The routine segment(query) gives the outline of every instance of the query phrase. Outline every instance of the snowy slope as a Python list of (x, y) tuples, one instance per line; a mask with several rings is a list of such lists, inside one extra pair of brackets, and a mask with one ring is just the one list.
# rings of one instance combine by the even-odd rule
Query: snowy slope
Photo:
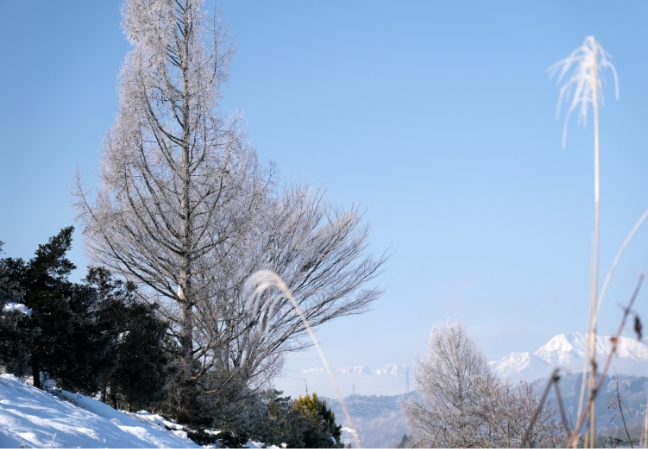
[(38, 389), (9, 374), (2, 374), (0, 378), (0, 447), (178, 447), (200, 447), (186, 437), (186, 433), (181, 430), (168, 431), (164, 425), (174, 426), (161, 417), (144, 412), (129, 414), (122, 413), (99, 401), (83, 396), (61, 391), (59, 397)]
[[(491, 367), (495, 373), (514, 382), (521, 380), (531, 381), (549, 376), (552, 370), (559, 366), (563, 371), (573, 373), (582, 372), (584, 364), (584, 358), (586, 351), (587, 335), (576, 332), (571, 332), (554, 336), (550, 341), (533, 353), (523, 352), (511, 353), (497, 361), (491, 363)], [(645, 342), (625, 337), (620, 338), (616, 354), (613, 360), (612, 366), (620, 374), (643, 376), (648, 375), (648, 346)], [(597, 339), (597, 357), (600, 361), (605, 358), (611, 349), (610, 337), (600, 335)]]

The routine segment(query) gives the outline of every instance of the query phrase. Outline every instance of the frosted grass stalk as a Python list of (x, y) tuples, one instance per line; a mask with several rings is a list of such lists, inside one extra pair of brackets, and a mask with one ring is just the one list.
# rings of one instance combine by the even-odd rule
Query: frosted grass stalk
[[(328, 375), (333, 385), (349, 426), (352, 430), (352, 434), (357, 448), (361, 448), (360, 443), (349, 413), (339, 389), (332, 371), (317, 339), (307, 319), (298, 304), (295, 300), (290, 290), (279, 276), (270, 270), (260, 270), (250, 276), (246, 282), (245, 289), (249, 291), (253, 290), (246, 303), (246, 308), (258, 310), (261, 305), (263, 293), (268, 289), (275, 288), (281, 291), (282, 295), (274, 295), (268, 303), (269, 308), (268, 315), (271, 308), (274, 312), (278, 309), (274, 305), (284, 294), (288, 299), (294, 308), (299, 315), (311, 338), (325, 367)], [(269, 318), (266, 323), (270, 322)]]
[[(562, 145), (565, 149), (569, 117), (575, 109), (579, 108), (579, 117), (578, 122), (586, 126), (588, 106), (591, 102), (594, 116), (594, 200), (595, 204), (593, 246), (592, 253), (592, 275), (590, 293), (590, 309), (588, 327), (588, 341), (583, 378), (584, 382), (589, 360), (592, 372), (589, 378), (590, 395), (595, 384), (596, 348), (596, 322), (598, 305), (600, 218), (600, 181), (599, 104), (604, 100), (601, 94), (602, 78), (599, 72), (608, 67), (614, 74), (616, 99), (619, 97), (617, 72), (608, 59), (609, 55), (593, 36), (587, 36), (584, 41), (583, 45), (576, 49), (566, 58), (549, 67), (550, 76), (558, 74), (558, 83), (562, 81), (567, 73), (573, 68), (572, 74), (561, 88), (557, 112), (559, 116), (561, 103), (569, 98), (573, 90), (573, 96), (564, 123)], [(591, 415), (590, 432), (586, 439), (586, 443), (593, 444), (595, 435), (595, 420), (596, 412), (593, 407)], [(582, 381), (578, 415), (582, 412), (585, 383)]]

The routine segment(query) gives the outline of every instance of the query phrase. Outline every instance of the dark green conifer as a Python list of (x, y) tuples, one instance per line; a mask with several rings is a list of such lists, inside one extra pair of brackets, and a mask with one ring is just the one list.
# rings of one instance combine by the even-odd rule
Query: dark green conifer
[(311, 424), (304, 432), (303, 437), (304, 447), (344, 447), (340, 440), (341, 436), (341, 426), (336, 425), (334, 413), (328, 408), (326, 402), (319, 399), (315, 392), (311, 395), (302, 396), (295, 400), (296, 406), (302, 409), (305, 414), (310, 418)]
[(91, 267), (85, 281), (93, 287), (99, 296), (102, 307), (101, 317), (105, 320), (111, 320), (117, 324), (118, 341), (111, 355), (114, 367), (102, 377), (102, 401), (111, 403), (114, 408), (124, 404), (130, 409), (148, 407), (161, 399), (165, 382), (165, 369), (167, 362), (164, 343), (167, 325), (156, 317), (156, 306), (140, 302), (135, 295), (136, 289), (132, 283), (126, 283), (114, 278), (107, 269), (99, 267)]
[(99, 377), (111, 369), (111, 362), (108, 356), (112, 347), (116, 344), (117, 332), (113, 322), (101, 319), (99, 296), (91, 286), (71, 283), (68, 278), (75, 265), (65, 257), (71, 247), (73, 227), (66, 227), (45, 244), (39, 245), (33, 258), (27, 262), (22, 259), (6, 258), (4, 262), (8, 280), (24, 294), (22, 302), (33, 311), (30, 319), (21, 320), (17, 327), (26, 334), (31, 333), (34, 337), (29, 346), (29, 362), (35, 386), (41, 388), (41, 372), (55, 379), (60, 387), (89, 394), (97, 391)]
[[(16, 283), (10, 280), (6, 259), (0, 259), (0, 363), (7, 372), (20, 376), (24, 375), (29, 370), (30, 348), (37, 333), (24, 328), (23, 320), (30, 320), (30, 315), (5, 306), (12, 304), (21, 304), (24, 296)], [(0, 240), (0, 254), (4, 243)]]

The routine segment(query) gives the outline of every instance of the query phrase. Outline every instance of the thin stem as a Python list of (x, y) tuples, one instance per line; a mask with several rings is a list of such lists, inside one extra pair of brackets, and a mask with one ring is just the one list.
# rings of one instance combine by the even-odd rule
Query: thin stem
[[(529, 436), (532, 431), (533, 427), (539, 416), (543, 408), (544, 404), (546, 400), (552, 384), (556, 384), (559, 379), (558, 373), (560, 369), (556, 368), (553, 372), (549, 381), (541, 397), (540, 402), (521, 440), (521, 446), (525, 448), (529, 440)], [(564, 414), (564, 410), (561, 408), (563, 423), (569, 435), (569, 433)], [(560, 401), (558, 390), (556, 389), (558, 400)]]
[[(598, 95), (598, 77), (597, 58), (598, 50), (594, 42), (592, 56), (592, 95), (594, 118), (594, 177), (595, 217), (594, 236), (592, 262), (592, 276), (590, 310), (590, 334), (591, 356), (590, 397), (593, 393), (595, 387), (596, 369), (596, 317), (598, 289), (599, 253), (600, 227), (600, 169), (599, 136)], [(596, 413), (595, 404), (592, 407), (590, 431), (591, 435), (590, 442), (593, 448), (596, 426)]]
[(567, 439), (568, 441), (571, 437), (571, 434), (565, 412), (561, 395), (558, 384), (557, 370), (553, 372), (556, 373), (556, 378), (553, 383), (557, 402), (559, 409), (563, 426), (564, 427)]
[(258, 279), (262, 280), (257, 286), (253, 295), (266, 289), (271, 286), (275, 286), (283, 292), (289, 300), (299, 315), (307, 330), (318, 352), (336, 392), (349, 426), (352, 430), (353, 437), (357, 448), (361, 448), (361, 446), (354, 426), (332, 371), (317, 339), (307, 319), (292, 294), (290, 290), (280, 277), (275, 273), (269, 270), (260, 270), (248, 279), (248, 282), (252, 282)]
[(639, 278), (638, 283), (627, 306), (624, 311), (618, 330), (614, 337), (612, 337), (612, 347), (607, 357), (604, 367), (592, 393), (588, 399), (588, 402), (583, 414), (578, 417), (577, 424), (572, 435), (572, 437), (567, 446), (570, 447), (575, 447), (579, 434), (580, 430), (591, 411), (597, 394), (601, 387), (609, 368), (614, 354), (615, 354), (619, 340), (620, 335), (625, 325), (626, 320), (631, 311), (632, 307), (637, 296), (644, 278), (643, 272)]
[(648, 447), (648, 398), (647, 398), (645, 415), (644, 419), (643, 428), (643, 447), (646, 448)]
[[(600, 309), (612, 276), (619, 261), (624, 252), (636, 233), (646, 220), (648, 217), (648, 208), (637, 222), (625, 240), (623, 244), (617, 253), (615, 258), (608, 272), (599, 296), (596, 312), (594, 319), (594, 326), (596, 327)], [(581, 388), (578, 412), (576, 416), (580, 416), (584, 402), (584, 398), (585, 386), (587, 382), (586, 377), (588, 373), (589, 359), (589, 354), (590, 348), (588, 343), (586, 350), (586, 355), (584, 359), (584, 365), (581, 382)], [(648, 436), (648, 418), (645, 423), (646, 429), (646, 433)]]
[(610, 281), (616, 267), (620, 259), (626, 248), (638, 230), (642, 225), (648, 216), (648, 208), (637, 222), (629, 234), (618, 252), (608, 272), (602, 288), (601, 293), (599, 297), (595, 317), (594, 323), (596, 325), (602, 302), (604, 298)]
[(623, 403), (620, 395), (619, 386), (618, 375), (615, 369), (616, 379), (616, 390), (617, 402), (619, 406), (619, 409), (621, 416), (625, 432), (631, 447), (632, 448), (634, 448), (631, 437), (630, 437), (623, 411)]

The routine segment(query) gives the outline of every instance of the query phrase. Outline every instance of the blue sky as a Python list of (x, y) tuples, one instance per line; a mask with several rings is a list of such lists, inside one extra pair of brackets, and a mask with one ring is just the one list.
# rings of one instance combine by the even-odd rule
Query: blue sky
[[(533, 351), (558, 333), (586, 330), (593, 210), (593, 172), (592, 127), (578, 127), (573, 116), (565, 150), (561, 149), (562, 118), (555, 120), (558, 91), (555, 80), (548, 80), (547, 67), (567, 55), (593, 34), (612, 56), (619, 75), (620, 101), (614, 99), (611, 73), (607, 73), (605, 105), (601, 111), (601, 271), (604, 276), (627, 233), (648, 206), (648, 58), (646, 54), (648, 6), (645, 2), (532, 2), (314, 1), (238, 2), (231, 0), (218, 3), (238, 48), (222, 104), (223, 111), (244, 110), (249, 136), (263, 162), (275, 161), (282, 179), (299, 179), (327, 188), (327, 200), (343, 205), (361, 204), (372, 227), (371, 252), (393, 251), (378, 282), (387, 290), (369, 313), (328, 324), (318, 332), (332, 366), (363, 365), (378, 368), (388, 363), (412, 365), (414, 353), (423, 354), (433, 324), (461, 319), (491, 360), (513, 351)], [(74, 221), (69, 194), (77, 166), (84, 172), (88, 186), (96, 184), (102, 140), (117, 112), (117, 75), (129, 47), (120, 29), (119, 1), (0, 1), (0, 99), (0, 132), (3, 137), (0, 168), (0, 236), (8, 256), (30, 258), (37, 245)], [(648, 228), (639, 232), (620, 264), (602, 311), (600, 332), (613, 333), (621, 314), (616, 302), (628, 299), (640, 271), (648, 268)], [(288, 356), (285, 375), (300, 377), (299, 370), (321, 365), (315, 350)], [(284, 379), (277, 383), (290, 394), (299, 393), (303, 381)], [(86, 264), (79, 235), (71, 257), (80, 267)], [(648, 294), (638, 298), (637, 312), (648, 317)]]

